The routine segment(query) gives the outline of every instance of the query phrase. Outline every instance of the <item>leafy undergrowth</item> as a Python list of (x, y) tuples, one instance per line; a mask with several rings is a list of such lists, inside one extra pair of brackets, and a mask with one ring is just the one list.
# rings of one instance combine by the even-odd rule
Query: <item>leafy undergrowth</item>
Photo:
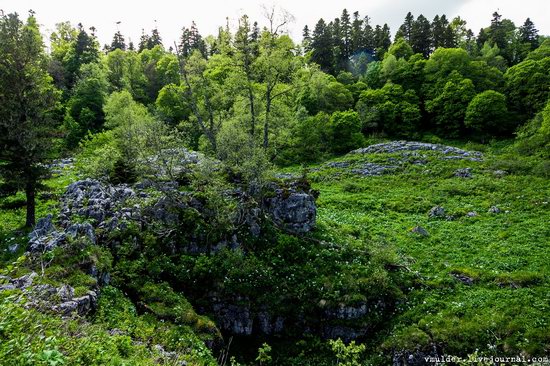
[[(422, 164), (414, 164), (400, 153), (347, 155), (334, 161), (351, 163), (345, 167), (331, 167), (324, 164), (309, 168), (309, 177), (320, 194), (318, 201), (318, 225), (335, 238), (353, 237), (369, 246), (375, 244), (396, 248), (405, 266), (419, 276), (421, 285), (411, 289), (406, 298), (398, 307), (385, 332), (379, 334), (379, 344), (371, 352), (389, 356), (393, 351), (433, 349), (434, 344), (444, 353), (464, 356), (479, 350), (479, 354), (488, 355), (518, 354), (543, 355), (550, 351), (550, 225), (550, 181), (535, 169), (531, 169), (532, 161), (505, 154), (506, 145), (487, 149), (483, 162), (467, 160), (445, 160), (436, 152), (419, 151), (415, 159), (423, 159)], [(365, 162), (398, 166), (393, 170), (379, 176), (361, 176), (351, 171)], [(444, 217), (429, 217), (428, 213), (433, 206), (442, 206), (445, 210)], [(471, 167), (472, 178), (456, 177), (455, 170)], [(425, 228), (427, 235), (418, 234), (411, 230), (418, 226)], [(489, 212), (494, 205), (500, 212)]]
[[(0, 290), (0, 364), (17, 366), (24, 365), (158, 365), (215, 365), (216, 361), (205, 342), (218, 337), (217, 330), (209, 319), (197, 315), (186, 299), (163, 284), (149, 284), (144, 288), (143, 305), (149, 309), (139, 311), (126, 294), (112, 286), (101, 287), (96, 310), (91, 315), (84, 317), (74, 314), (65, 319), (54, 313), (25, 306), (28, 300), (24, 290)], [(0, 198), (0, 274), (15, 278), (35, 271), (39, 273), (33, 282), (34, 286), (46, 285), (61, 286), (66, 284), (73, 287), (75, 296), (82, 296), (91, 288), (98, 289), (97, 278), (90, 275), (87, 270), (93, 267), (102, 274), (112, 271), (113, 256), (107, 248), (77, 240), (42, 255), (24, 256), (28, 240), (28, 230), (24, 229), (25, 207), (24, 195), (18, 194)], [(71, 168), (45, 181), (45, 186), (37, 200), (37, 218), (44, 217), (48, 214), (57, 215), (59, 199), (69, 184), (77, 179)], [(170, 316), (165, 315), (167, 306), (172, 310)], [(42, 273), (41, 266), (44, 262), (48, 262)], [(5, 283), (0, 278), (0, 286)]]

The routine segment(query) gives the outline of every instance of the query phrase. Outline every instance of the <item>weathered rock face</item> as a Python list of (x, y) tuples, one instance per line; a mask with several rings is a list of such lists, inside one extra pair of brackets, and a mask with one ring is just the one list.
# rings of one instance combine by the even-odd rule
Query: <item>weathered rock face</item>
[(292, 233), (306, 233), (310, 231), (315, 227), (317, 209), (316, 211), (315, 199), (312, 193), (298, 190), (294, 188), (276, 188), (274, 191), (274, 196), (265, 200), (267, 210), (276, 224)]
[[(141, 225), (150, 221), (156, 221), (172, 227), (179, 225), (179, 211), (191, 207), (199, 211), (204, 208), (191, 194), (177, 191), (177, 183), (166, 183), (160, 189), (167, 194), (154, 201), (142, 206), (139, 202), (149, 197), (146, 190), (152, 186), (146, 182), (139, 183), (132, 187), (123, 184), (114, 186), (102, 183), (96, 180), (88, 179), (71, 183), (61, 199), (61, 208), (59, 218), (54, 222), (52, 215), (40, 219), (34, 229), (29, 235), (29, 248), (30, 252), (48, 251), (65, 243), (68, 239), (85, 238), (93, 244), (97, 243), (96, 229), (101, 229), (107, 233), (118, 229), (124, 230), (130, 221)], [(281, 188), (275, 185), (271, 188), (274, 192), (273, 197), (266, 200), (265, 205), (274, 222), (292, 233), (306, 233), (315, 227), (316, 212), (315, 199), (312, 193), (294, 188)], [(246, 222), (252, 235), (256, 236), (260, 235), (261, 207), (243, 207)], [(237, 237), (231, 237), (225, 241), (213, 246), (213, 251), (224, 247), (239, 248)], [(196, 252), (205, 251), (198, 243), (190, 243), (189, 251)]]
[(126, 201), (136, 195), (133, 189), (126, 185), (119, 185), (115, 186), (103, 184), (97, 180), (87, 179), (72, 183), (67, 189), (61, 200), (62, 206), (60, 216), (60, 225), (63, 227), (68, 227), (75, 216), (92, 220), (96, 227), (103, 228), (112, 228), (114, 220), (119, 221), (122, 219), (139, 219), (139, 207), (122, 207)]
[(250, 306), (247, 299), (238, 298), (230, 302), (214, 297), (211, 299), (212, 303), (212, 309), (218, 321), (218, 326), (223, 330), (235, 335), (251, 335), (253, 330), (253, 316), (250, 309)]
[[(61, 199), (61, 208), (57, 226), (55, 225), (51, 214), (39, 220), (33, 231), (29, 235), (29, 248), (30, 252), (39, 251), (47, 251), (63, 244), (69, 238), (86, 238), (94, 245), (97, 241), (94, 229), (101, 228), (111, 231), (124, 225), (124, 220), (140, 220), (140, 207), (123, 207), (126, 200), (135, 196), (135, 192), (126, 185), (114, 186), (105, 185), (95, 180), (87, 179), (70, 184)], [(76, 222), (83, 220), (89, 221), (84, 223)]]

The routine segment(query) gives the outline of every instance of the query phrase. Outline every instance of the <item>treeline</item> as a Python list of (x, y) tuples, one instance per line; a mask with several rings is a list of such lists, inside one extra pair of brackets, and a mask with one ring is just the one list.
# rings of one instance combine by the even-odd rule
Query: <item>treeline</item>
[[(364, 145), (371, 135), (415, 139), (464, 138), (482, 141), (500, 137), (509, 137), (528, 121), (532, 121), (520, 134), (532, 142), (525, 150), (539, 152), (548, 142), (544, 110), (550, 93), (550, 40), (540, 36), (529, 20), (520, 29), (496, 13), (490, 25), (474, 37), (460, 18), (449, 21), (442, 15), (430, 23), (424, 17), (408, 15), (392, 44), (388, 26), (372, 26), (356, 12), (352, 18), (344, 11), (341, 17), (328, 24), (320, 20), (310, 36), (305, 32), (303, 44), (296, 44), (282, 30), (292, 16), (284, 12), (272, 12), (265, 28), (242, 15), (236, 28), (220, 27), (217, 35), (203, 37), (194, 23), (183, 29), (178, 43), (166, 48), (157, 29), (143, 34), (138, 45), (128, 44), (119, 31), (102, 51), (93, 28), (74, 27), (68, 22), (60, 23), (50, 37), (50, 52), (46, 53), (34, 13), (23, 23), (15, 13), (0, 17), (0, 157), (4, 192), (25, 189), (30, 203), (38, 189), (45, 162), (56, 155), (78, 151), (84, 156), (89, 175), (100, 175), (115, 181), (132, 181), (140, 169), (137, 153), (170, 144), (203, 151), (224, 161), (245, 181), (259, 179), (258, 174), (272, 164), (291, 164), (314, 161)], [(34, 222), (34, 215), (29, 211), (29, 226)]]
[[(503, 65), (511, 66), (522, 61), (528, 53), (539, 46), (539, 38), (538, 31), (530, 18), (526, 19), (522, 26), (518, 27), (509, 19), (503, 19), (499, 12), (494, 13), (489, 27), (481, 29), (476, 37), (473, 31), (467, 27), (467, 23), (459, 15), (450, 21), (445, 14), (435, 16), (431, 22), (422, 14), (415, 18), (410, 11), (406, 16), (403, 23), (396, 32), (394, 42), (403, 39), (411, 46), (413, 53), (422, 55), (426, 58), (438, 48), (463, 48), (473, 57), (480, 57), (485, 47), (496, 48), (493, 52), (497, 53), (502, 57)], [(392, 43), (390, 27), (386, 24), (373, 26), (368, 16), (361, 17), (359, 12), (355, 11), (351, 17), (345, 8), (340, 17), (328, 23), (321, 18), (316, 24), (312, 32), (306, 24), (303, 30), (303, 45), (305, 53), (310, 53), (311, 60), (320, 65), (323, 71), (336, 75), (343, 70), (361, 74), (371, 60), (382, 60)]]

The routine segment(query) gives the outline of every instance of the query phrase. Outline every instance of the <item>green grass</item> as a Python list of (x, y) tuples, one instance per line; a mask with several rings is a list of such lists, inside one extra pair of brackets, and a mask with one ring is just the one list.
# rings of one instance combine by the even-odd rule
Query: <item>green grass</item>
[[(541, 355), (550, 351), (550, 224), (550, 180), (530, 173), (529, 162), (513, 156), (514, 164), (509, 162), (509, 155), (503, 163), (500, 156), (507, 147), (502, 145), (486, 152), (484, 162), (440, 160), (435, 153), (419, 152), (428, 156), (428, 165), (420, 166), (403, 163), (395, 173), (372, 177), (363, 177), (350, 173), (348, 169), (328, 168), (323, 165), (309, 167), (314, 189), (320, 190), (318, 218), (319, 226), (329, 228), (335, 240), (350, 236), (363, 241), (366, 246), (381, 242), (397, 250), (403, 264), (419, 275), (421, 285), (411, 290), (388, 326), (387, 334), (379, 351), (388, 352), (395, 349), (414, 349), (434, 343), (450, 354), (469, 354), (478, 349), (485, 354), (498, 354), (520, 352)], [(400, 158), (400, 153), (343, 156), (333, 161), (349, 161), (354, 165), (367, 162), (392, 164), (389, 159)], [(440, 204), (453, 219), (428, 218), (429, 209)], [(472, 167), (474, 177), (469, 179), (454, 177), (454, 170), (465, 167)], [(503, 166), (514, 166), (510, 174), (497, 178), (493, 171)], [(454, 278), (451, 274), (459, 274), (472, 278), (473, 284), (467, 285)], [(426, 237), (410, 232), (417, 225), (429, 231)], [(497, 206), (502, 212), (497, 214), (487, 212), (491, 206)], [(470, 210), (478, 213), (475, 217), (465, 216)]]

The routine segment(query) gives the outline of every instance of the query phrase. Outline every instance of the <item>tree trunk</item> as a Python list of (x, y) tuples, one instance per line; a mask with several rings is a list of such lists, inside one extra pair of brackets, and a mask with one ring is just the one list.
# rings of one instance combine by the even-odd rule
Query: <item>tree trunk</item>
[(36, 201), (35, 203), (36, 188), (34, 182), (28, 182), (25, 187), (26, 201), (26, 222), (25, 226), (28, 228), (34, 227), (36, 219), (35, 221)]
[(253, 137), (255, 133), (255, 116), (254, 97), (252, 87), (249, 80), (248, 85), (249, 98), (251, 117), (251, 126), (250, 135)]
[(268, 141), (269, 123), (270, 109), (271, 105), (271, 101), (268, 99), (266, 106), (266, 113), (264, 127), (263, 146), (264, 150), (268, 148)]
[(269, 129), (269, 121), (271, 106), (272, 99), (271, 95), (272, 89), (269, 83), (268, 82), (266, 93), (266, 105), (265, 118), (264, 129), (263, 144), (263, 148), (266, 149), (268, 148), (268, 143), (269, 135), (268, 137)]

